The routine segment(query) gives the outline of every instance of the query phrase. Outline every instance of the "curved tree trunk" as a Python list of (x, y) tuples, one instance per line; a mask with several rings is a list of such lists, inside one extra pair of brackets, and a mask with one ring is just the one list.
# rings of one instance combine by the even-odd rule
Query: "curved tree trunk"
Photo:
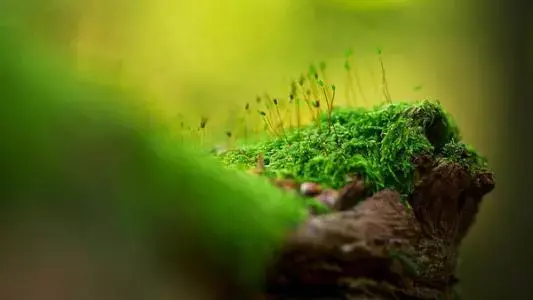
[[(420, 176), (413, 193), (407, 198), (410, 208), (403, 205), (397, 192), (390, 190), (382, 190), (353, 207), (324, 215), (312, 217), (288, 238), (286, 245), (268, 273), (266, 299), (411, 299), (415, 300), (430, 299), (455, 299), (453, 288), (457, 281), (454, 275), (457, 262), (459, 244), (474, 221), (482, 197), (494, 188), (493, 174), (485, 172), (474, 172), (459, 165), (425, 159), (419, 165), (418, 172)], [(348, 202), (353, 199), (347, 196), (337, 201)]]

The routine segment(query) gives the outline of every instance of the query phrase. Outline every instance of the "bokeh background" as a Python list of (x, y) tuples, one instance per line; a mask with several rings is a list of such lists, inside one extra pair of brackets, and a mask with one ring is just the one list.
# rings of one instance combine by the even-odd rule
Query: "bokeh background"
[[(379, 89), (380, 73), (376, 50), (382, 48), (390, 93), (395, 101), (411, 101), (424, 98), (439, 100), (452, 114), (461, 128), (465, 140), (487, 156), (497, 175), (506, 173), (505, 120), (507, 106), (502, 96), (500, 66), (494, 57), (491, 46), (491, 32), (486, 30), (481, 1), (453, 0), (440, 1), (434, 0), (218, 0), (173, 1), (169, 0), (87, 0), (79, 3), (66, 0), (51, 0), (32, 4), (33, 16), (24, 20), (24, 31), (54, 46), (82, 72), (96, 81), (135, 87), (151, 103), (158, 106), (161, 116), (174, 123), (181, 114), (190, 125), (200, 121), (200, 116), (209, 116), (211, 138), (216, 142), (231, 125), (229, 119), (247, 102), (253, 102), (257, 95), (267, 92), (273, 96), (287, 97), (290, 82), (308, 69), (310, 63), (325, 61), (332, 81), (343, 90), (345, 84), (344, 55), (347, 49), (353, 49), (356, 69), (362, 81), (368, 105), (384, 101)], [(477, 222), (463, 245), (460, 268), (461, 290), (466, 299), (504, 299), (511, 286), (497, 272), (519, 263), (499, 254), (508, 249), (506, 226), (510, 220), (506, 216), (510, 206), (506, 206), (506, 181), (498, 179), (495, 191), (486, 198)]]

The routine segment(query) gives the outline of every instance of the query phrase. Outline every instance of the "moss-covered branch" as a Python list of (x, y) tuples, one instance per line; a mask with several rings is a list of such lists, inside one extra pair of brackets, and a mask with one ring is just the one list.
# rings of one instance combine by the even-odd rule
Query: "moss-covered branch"
[[(246, 169), (252, 167), (258, 155), (264, 159), (263, 174), (274, 179), (277, 184), (284, 187), (299, 187), (300, 193), (304, 193), (303, 186), (308, 187), (310, 182), (339, 190), (328, 214), (312, 217), (287, 239), (285, 246), (269, 272), (266, 295), (270, 299), (451, 299), (456, 296), (452, 290), (457, 280), (454, 276), (459, 244), (473, 222), (482, 197), (494, 187), (493, 175), (487, 168), (486, 160), (461, 141), (458, 128), (438, 102), (423, 101), (412, 104), (404, 103), (383, 105), (370, 109), (337, 109), (329, 117), (338, 135), (327, 133), (328, 122), (315, 123), (288, 134), (288, 139), (276, 139), (221, 154), (222, 160), (230, 167)], [(292, 184), (283, 184), (290, 178)], [(346, 182), (347, 177), (351, 178), (351, 183)]]

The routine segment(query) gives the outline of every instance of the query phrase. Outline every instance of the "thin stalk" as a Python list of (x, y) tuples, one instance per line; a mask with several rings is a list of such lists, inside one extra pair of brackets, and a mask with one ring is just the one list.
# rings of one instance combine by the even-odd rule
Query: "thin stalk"
[(355, 68), (352, 68), (350, 73), (354, 73), (353, 74), (357, 87), (358, 90), (364, 105), (368, 104), (367, 103), (366, 98), (364, 93), (360, 78)]
[[(356, 95), (353, 82), (351, 71), (351, 66), (350, 59), (349, 61), (350, 56), (347, 56), (345, 62), (344, 67), (346, 71), (347, 79), (347, 85), (346, 94), (348, 101), (348, 102), (352, 102), (355, 106), (357, 106)], [(349, 96), (353, 95), (353, 99)]]
[(318, 100), (317, 99), (314, 103), (314, 105), (317, 110), (317, 114), (315, 118), (319, 132), (320, 136), (322, 132), (321, 128), (320, 113), (320, 101)]
[(314, 112), (313, 105), (310, 98), (310, 90), (308, 94), (307, 91), (303, 90), (303, 86), (302, 88), (302, 93), (304, 96), (304, 101), (305, 101), (307, 105), (313, 121), (314, 121)]
[(383, 62), (381, 53), (379, 53), (379, 60), (381, 69), (382, 77), (382, 83), (383, 93), (386, 100), (390, 105), (392, 102), (392, 100), (389, 92), (388, 85), (386, 77), (386, 74)]
[[(334, 85), (332, 85), (332, 98), (330, 104), (331, 102), (330, 117), (329, 117), (331, 121), (331, 115), (333, 108), (333, 104), (335, 99), (336, 93), (336, 86)], [(333, 128), (334, 134), (338, 145), (340, 143), (339, 140), (336, 130), (334, 125)]]
[(316, 80), (310, 80), (311, 84), (311, 91), (312, 95), (315, 99), (319, 99), (321, 98), (320, 93), (318, 90), (318, 85), (316, 81), (318, 78), (314, 79)]
[(250, 106), (249, 103), (246, 103), (245, 107), (245, 111), (243, 121), (244, 129), (244, 143), (247, 144), (248, 142), (248, 119), (250, 110)]
[(378, 79), (376, 77), (375, 70), (372, 68), (370, 68), (369, 73), (371, 80), (373, 88), (373, 92), (376, 97), (376, 99), (379, 95), (379, 86), (377, 83)]
[(227, 143), (227, 149), (231, 149), (232, 147), (232, 136), (233, 136), (231, 131), (226, 131)]
[(272, 135), (278, 136), (277, 132), (276, 131), (269, 120), (264, 111), (259, 111), (259, 114), (262, 116), (265, 123), (270, 130)]
[(354, 99), (354, 103), (358, 104), (357, 103), (356, 98), (357, 100), (357, 94), (354, 87), (354, 80), (362, 100), (363, 104), (367, 103), (366, 99), (361, 82), (361, 81), (357, 72), (355, 68), (353, 68), (353, 62), (351, 50), (349, 54), (346, 58), (345, 64), (345, 68), (347, 72), (348, 81), (348, 85), (349, 91), (351, 91), (353, 95)]
[(201, 117), (199, 131), (200, 138), (200, 142), (202, 147), (204, 146), (205, 132), (206, 126), (208, 122), (208, 118), (206, 117)]
[(277, 116), (279, 121), (279, 127), (281, 127), (281, 130), (283, 135), (287, 140), (287, 136), (285, 131), (283, 119), (281, 116), (278, 104), (279, 104), (278, 99), (274, 98), (273, 101), (276, 111)]
[(298, 98), (295, 99), (296, 112), (297, 130), (297, 136), (299, 139), (300, 133), (301, 120), (300, 113), (300, 106), (299, 108), (300, 99)]
[(270, 120), (273, 120), (271, 106), (270, 104), (273, 102), (272, 98), (267, 94), (265, 94), (266, 101), (263, 103), (265, 103), (265, 107), (268, 113), (268, 116)]
[(313, 112), (313, 108), (310, 97), (311, 92), (306, 90), (305, 87), (306, 76), (305, 76), (302, 74), (299, 79), (298, 84), (300, 88), (300, 91), (303, 96), (303, 99), (307, 105), (309, 111), (311, 116), (312, 121), (314, 121)]
[(323, 84), (322, 87), (322, 88), (324, 96), (326, 101), (328, 113), (328, 133), (332, 132), (331, 131), (331, 112), (332, 108), (328, 98), (329, 98), (327, 94), (326, 88)]

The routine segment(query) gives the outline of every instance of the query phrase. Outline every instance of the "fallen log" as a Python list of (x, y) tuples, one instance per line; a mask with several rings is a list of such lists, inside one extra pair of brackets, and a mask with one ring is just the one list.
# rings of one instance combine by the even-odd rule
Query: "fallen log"
[[(399, 193), (393, 190), (383, 190), (360, 202), (356, 206), (336, 211), (325, 215), (313, 216), (288, 238), (286, 244), (269, 271), (266, 292), (266, 299), (355, 299), (359, 300), (404, 299), (422, 300), (431, 299), (455, 299), (454, 287), (458, 280), (455, 275), (459, 245), (473, 223), (483, 196), (495, 188), (493, 174), (488, 172), (473, 173), (458, 164), (434, 161), (419, 166), (420, 178), (407, 200), (408, 205), (403, 204)], [(341, 197), (337, 201), (347, 201)]]

